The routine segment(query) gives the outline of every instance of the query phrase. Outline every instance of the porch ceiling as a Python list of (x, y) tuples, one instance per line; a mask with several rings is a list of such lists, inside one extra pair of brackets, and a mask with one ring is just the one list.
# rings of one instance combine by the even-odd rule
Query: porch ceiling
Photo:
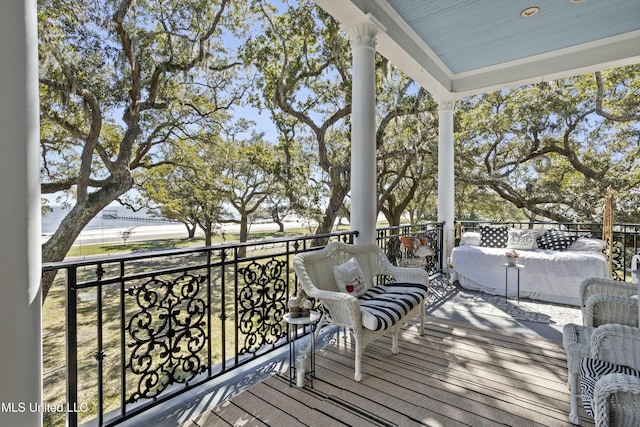
[[(546, 80), (551, 80), (640, 62), (640, 1), (635, 0), (360, 0), (316, 0), (317, 4), (339, 21), (346, 28), (359, 22), (372, 21), (381, 27), (377, 38), (377, 50), (439, 99), (449, 99)], [(534, 6), (540, 8), (537, 14), (522, 18), (521, 11)]]

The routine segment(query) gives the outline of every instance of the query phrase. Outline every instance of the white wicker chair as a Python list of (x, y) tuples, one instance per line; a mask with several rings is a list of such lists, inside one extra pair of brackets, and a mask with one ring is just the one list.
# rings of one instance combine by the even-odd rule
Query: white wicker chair
[[(572, 324), (566, 324), (563, 330), (563, 345), (567, 355), (568, 374), (570, 390), (570, 412), (569, 419), (572, 424), (579, 424), (578, 408), (580, 369), (583, 358), (601, 356), (604, 352), (603, 348), (609, 346), (607, 351), (615, 353), (617, 350), (615, 346), (615, 334), (611, 332), (634, 330), (638, 332), (638, 328), (622, 325), (614, 324), (602, 325), (596, 328)], [(603, 356), (599, 358), (618, 363)], [(629, 357), (640, 357), (640, 349), (637, 355)], [(594, 336), (599, 337), (594, 340)]]
[[(640, 426), (640, 378), (630, 375), (618, 373), (610, 373), (600, 377), (595, 384), (592, 405), (596, 427), (623, 426)], [(623, 325), (610, 324), (596, 328), (591, 337), (591, 357), (597, 359), (638, 370), (640, 369), (640, 329)]]
[(398, 331), (407, 319), (420, 315), (420, 334), (424, 334), (424, 321), (425, 313), (424, 300), (410, 311), (398, 322), (384, 330), (370, 330), (363, 327), (360, 301), (356, 297), (339, 291), (334, 275), (334, 267), (355, 257), (363, 271), (367, 288), (374, 286), (377, 276), (389, 276), (394, 278), (396, 282), (428, 285), (428, 275), (424, 269), (395, 267), (391, 264), (382, 250), (374, 244), (352, 245), (335, 242), (320, 250), (298, 254), (294, 259), (294, 268), (301, 287), (307, 295), (320, 301), (329, 314), (328, 321), (333, 324), (348, 328), (355, 339), (355, 367), (354, 379), (359, 382), (362, 378), (361, 367), (361, 358), (365, 347), (376, 338), (387, 333), (392, 334), (392, 353), (398, 353)]
[(601, 278), (588, 278), (583, 281), (580, 288), (580, 295), (582, 303), (583, 326), (597, 327), (604, 324), (615, 323), (638, 327), (638, 298), (629, 298), (638, 293), (637, 285), (611, 279)]
[(637, 292), (637, 287), (625, 282), (602, 278), (588, 278), (583, 281), (580, 288), (582, 307), (583, 325), (568, 324), (563, 327), (563, 345), (567, 355), (568, 379), (569, 379), (571, 412), (569, 418), (572, 423), (577, 424), (578, 420), (579, 372), (582, 358), (590, 356), (591, 352), (590, 347), (591, 337), (596, 327), (607, 324), (620, 324), (634, 327), (638, 327), (638, 299), (629, 297)]

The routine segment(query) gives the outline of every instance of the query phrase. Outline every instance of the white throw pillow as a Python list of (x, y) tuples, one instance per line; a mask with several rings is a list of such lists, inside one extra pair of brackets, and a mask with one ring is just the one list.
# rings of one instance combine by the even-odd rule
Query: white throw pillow
[(364, 274), (355, 257), (353, 257), (348, 261), (338, 266), (334, 266), (334, 276), (340, 291), (354, 296), (358, 298), (366, 292), (366, 288), (364, 282)]
[(507, 249), (533, 250), (536, 246), (536, 240), (538, 236), (538, 232), (534, 230), (524, 229), (511, 229), (508, 234)]
[(567, 248), (567, 250), (576, 251), (588, 251), (601, 252), (605, 249), (606, 245), (605, 241), (600, 239), (580, 237)]
[(479, 232), (473, 232), (469, 231), (467, 232), (463, 232), (460, 239), (460, 245), (479, 246), (481, 242), (481, 233)]

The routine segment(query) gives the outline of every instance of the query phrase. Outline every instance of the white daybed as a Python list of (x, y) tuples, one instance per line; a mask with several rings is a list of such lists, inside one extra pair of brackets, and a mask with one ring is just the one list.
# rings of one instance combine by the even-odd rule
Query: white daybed
[[(584, 245), (580, 250), (571, 250), (571, 246), (565, 250), (532, 249), (528, 250), (516, 249), (520, 255), (518, 264), (524, 266), (520, 271), (520, 297), (577, 306), (581, 305), (580, 294), (580, 284), (587, 277), (610, 277), (608, 259), (601, 251), (585, 250)], [(462, 287), (496, 295), (505, 295), (505, 274), (506, 254), (510, 249), (506, 247), (483, 247), (479, 245), (462, 245), (454, 248), (451, 255), (451, 263), (454, 269), (453, 279), (458, 281)], [(516, 281), (517, 277), (515, 269), (509, 268), (508, 296), (516, 296), (517, 290)]]

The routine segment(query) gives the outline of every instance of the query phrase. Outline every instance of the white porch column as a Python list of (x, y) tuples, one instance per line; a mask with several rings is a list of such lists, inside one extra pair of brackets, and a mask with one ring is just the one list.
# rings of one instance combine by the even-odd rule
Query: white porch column
[(0, 52), (4, 55), (0, 65), (0, 237), (0, 342), (2, 346), (0, 353), (0, 426), (42, 426), (42, 412), (31, 409), (42, 401), (41, 380), (41, 303), (40, 280), (41, 272), (39, 154), (39, 124), (37, 26), (36, 0), (14, 0), (4, 3), (0, 19)]
[(352, 42), (353, 67), (352, 108), (351, 118), (352, 124), (351, 169), (351, 230), (360, 231), (355, 243), (375, 243), (376, 239), (377, 200), (376, 185), (375, 107), (376, 103), (375, 74), (375, 50), (377, 26), (370, 23), (361, 23), (348, 29)]
[(455, 214), (454, 169), (454, 132), (453, 119), (455, 99), (449, 99), (447, 100), (439, 100), (438, 110), (439, 114), (439, 132), (438, 155), (438, 222), (444, 222), (444, 261), (445, 265), (454, 245), (455, 231)]

